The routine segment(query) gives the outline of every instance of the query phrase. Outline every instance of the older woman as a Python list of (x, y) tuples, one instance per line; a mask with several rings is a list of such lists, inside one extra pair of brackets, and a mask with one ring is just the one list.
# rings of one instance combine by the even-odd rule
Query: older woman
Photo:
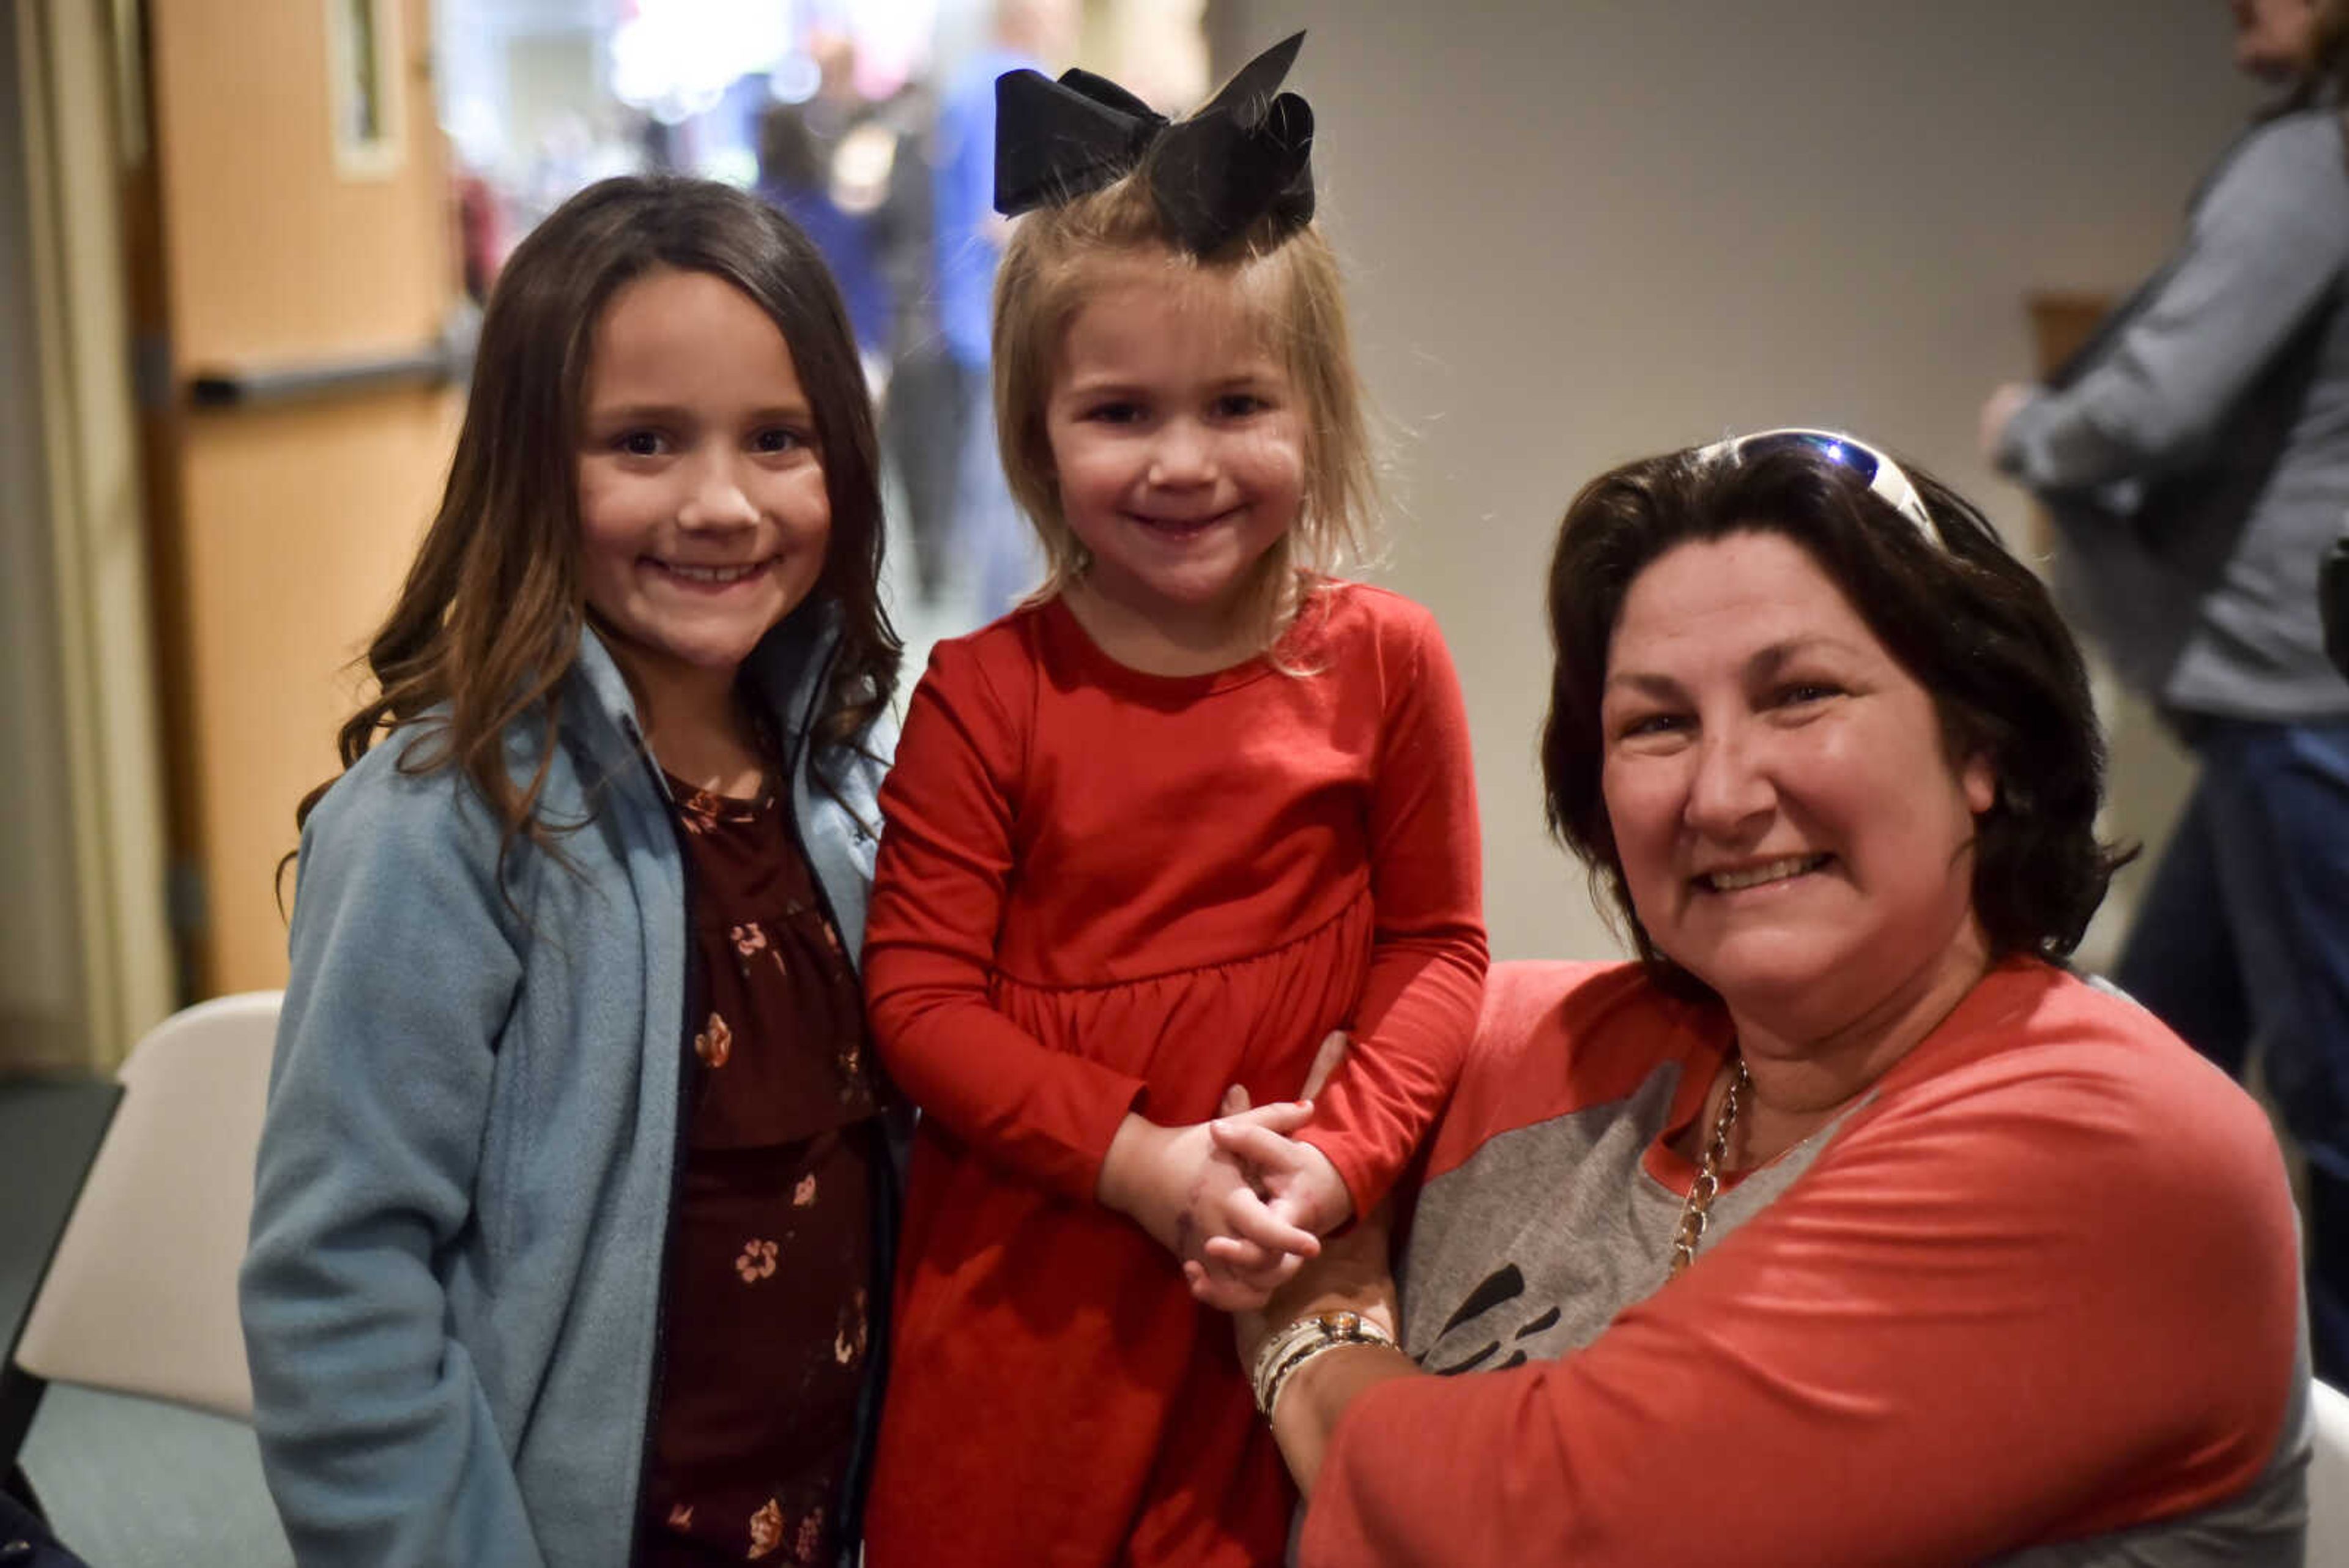
[(2299, 1563), (2307, 1389), (2291, 1200), (2273, 1137), (2247, 1096), (2138, 1006), (2063, 969), (2116, 863), (2094, 835), (2103, 756), (2077, 653), (2038, 583), (1963, 501), (1849, 438), (1775, 432), (1630, 464), (1591, 483), (1568, 514), (1550, 579), (1557, 664), (1544, 755), (1551, 821), (1622, 909), (1640, 961), (1496, 968), (1475, 1056), (1433, 1146), (1409, 1235), (1398, 1350), (1381, 1238), (1372, 1226), (1312, 1264), (1270, 1322), (1242, 1330), (1278, 1438), (1309, 1501), (1300, 1553), (1307, 1565), (1772, 1563)]

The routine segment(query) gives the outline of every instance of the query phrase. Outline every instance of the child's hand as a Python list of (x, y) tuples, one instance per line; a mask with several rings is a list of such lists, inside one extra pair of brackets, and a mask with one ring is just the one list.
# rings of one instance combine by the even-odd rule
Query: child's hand
[[(1315, 1234), (1281, 1218), (1250, 1186), (1241, 1160), (1217, 1147), (1211, 1123), (1169, 1129), (1129, 1115), (1113, 1139), (1100, 1175), (1096, 1193), (1102, 1205), (1129, 1216), (1179, 1259), (1198, 1298), (1226, 1310), (1259, 1304), (1319, 1246)], [(1309, 1105), (1282, 1102), (1225, 1118), (1226, 1127), (1261, 1133), (1279, 1143), (1309, 1117)], [(1216, 1241), (1230, 1243), (1247, 1267), (1226, 1262), (1208, 1249)]]
[(1330, 1159), (1318, 1148), (1265, 1127), (1246, 1116), (1228, 1116), (1208, 1125), (1218, 1150), (1240, 1162), (1247, 1181), (1244, 1190), (1228, 1199), (1232, 1220), (1225, 1234), (1211, 1238), (1203, 1247), (1210, 1275), (1219, 1267), (1237, 1277), (1278, 1287), (1295, 1269), (1252, 1238), (1289, 1229), (1304, 1230), (1319, 1237), (1340, 1228), (1352, 1217), (1352, 1198)]
[[(1319, 1247), (1314, 1232), (1287, 1220), (1254, 1187), (1245, 1165), (1229, 1154), (1217, 1150), (1204, 1191), (1209, 1218), (1222, 1222), (1204, 1227), (1197, 1249), (1184, 1256), (1183, 1272), (1195, 1297), (1206, 1305), (1234, 1312), (1262, 1307)], [(1277, 1139), (1282, 1135), (1257, 1127)]]

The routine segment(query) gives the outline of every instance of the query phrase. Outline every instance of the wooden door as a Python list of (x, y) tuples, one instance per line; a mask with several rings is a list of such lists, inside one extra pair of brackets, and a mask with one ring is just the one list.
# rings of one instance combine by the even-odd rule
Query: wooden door
[(177, 917), (187, 991), (194, 997), (283, 983), (285, 932), (272, 878), (295, 841), (295, 803), (336, 767), (333, 732), (355, 704), (354, 659), (388, 605), (437, 495), (453, 439), (459, 393), (431, 378), (208, 408), (194, 405), (200, 378), (217, 389), (298, 384), (302, 371), (414, 358), (439, 340), (458, 286), (447, 166), (433, 107), (429, 0), (149, 0), (144, 13), (151, 178), (130, 202), (134, 311), (153, 358), (147, 436)]

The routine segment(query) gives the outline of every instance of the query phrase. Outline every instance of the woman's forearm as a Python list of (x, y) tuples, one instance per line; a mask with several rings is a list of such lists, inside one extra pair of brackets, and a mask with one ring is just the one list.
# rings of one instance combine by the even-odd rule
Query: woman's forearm
[(1271, 1423), (1276, 1441), (1300, 1492), (1309, 1497), (1329, 1445), (1347, 1408), (1366, 1389), (1394, 1377), (1422, 1375), (1414, 1363), (1401, 1351), (1384, 1345), (1342, 1345), (1322, 1352), (1297, 1369), (1283, 1384)]

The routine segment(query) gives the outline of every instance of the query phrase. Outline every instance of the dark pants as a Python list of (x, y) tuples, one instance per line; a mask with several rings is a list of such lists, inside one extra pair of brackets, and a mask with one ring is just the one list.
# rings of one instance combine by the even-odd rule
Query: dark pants
[(953, 574), (954, 528), (969, 397), (966, 385), (969, 376), (936, 340), (900, 357), (893, 366), (880, 434), (885, 458), (897, 473), (905, 507), (905, 535), (913, 552), (917, 593), (924, 603), (935, 603)]
[(2349, 721), (2292, 725), (2211, 720), (2194, 738), (2201, 773), (2137, 918), (2115, 979), (2199, 1050), (2240, 1078), (2256, 1053), (2270, 1095), (2308, 1160), (2309, 1201), (2304, 1228), (2313, 1351), (2318, 1376), (2349, 1386)]
[(88, 1568), (81, 1558), (66, 1550), (54, 1537), (40, 1516), (5, 1490), (0, 1490), (0, 1568)]

